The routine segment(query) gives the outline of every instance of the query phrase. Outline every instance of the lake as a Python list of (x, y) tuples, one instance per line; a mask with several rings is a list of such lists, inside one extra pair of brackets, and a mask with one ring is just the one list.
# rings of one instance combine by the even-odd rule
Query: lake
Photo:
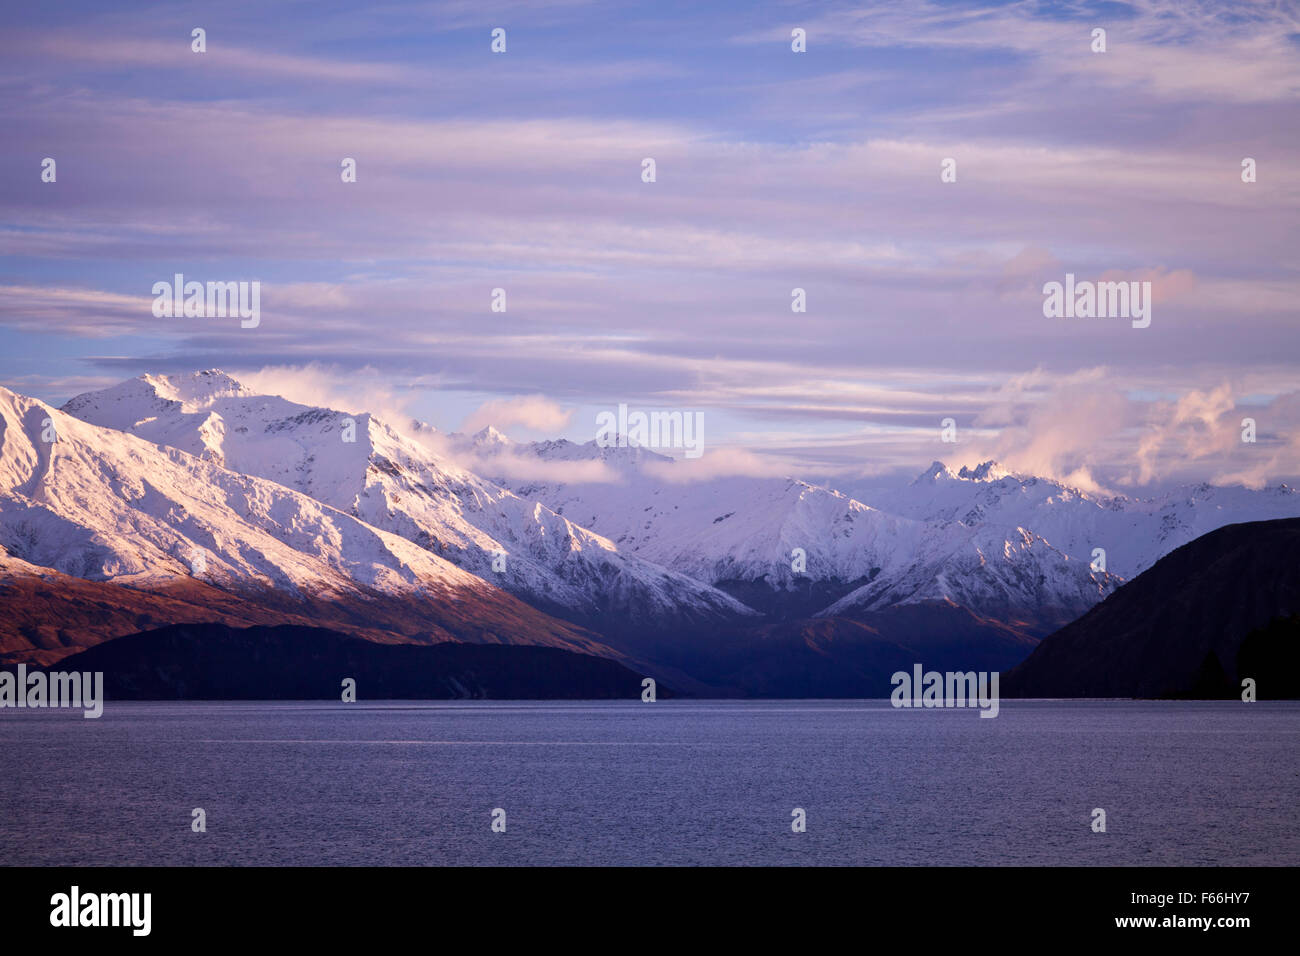
[[(755, 864), (976, 865), (1123, 865), (1300, 864), (1300, 702), (1003, 701), (997, 719), (980, 719), (976, 710), (895, 710), (885, 701), (673, 701), (652, 702), (107, 703), (103, 718), (86, 721), (78, 711), (0, 710), (0, 861), (6, 864), (299, 865)], [(1107, 833), (1091, 832), (1092, 808), (1106, 810)], [(191, 832), (192, 809), (206, 811), (206, 833)], [(806, 833), (791, 832), (793, 808), (806, 811)], [(506, 832), (490, 829), (494, 808), (505, 810)]]

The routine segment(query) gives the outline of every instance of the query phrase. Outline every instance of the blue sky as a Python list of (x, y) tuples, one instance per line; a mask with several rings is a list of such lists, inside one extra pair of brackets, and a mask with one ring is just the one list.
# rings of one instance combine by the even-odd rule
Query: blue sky
[[(917, 472), (936, 457), (957, 466), (987, 457), (1090, 487), (1131, 490), (1174, 480), (1273, 482), (1300, 476), (1297, 247), (1300, 15), (1295, 4), (459, 3), (445, 4), (44, 4), (5, 10), (0, 35), (0, 209), (0, 384), (53, 402), (136, 374), (217, 367), (293, 396), (420, 417), (449, 430), (480, 419), (484, 403), (515, 437), (593, 438), (596, 412), (619, 405), (704, 412), (709, 449), (699, 471)], [(1041, 286), (1071, 274), (1153, 283), (1152, 326), (1134, 330), (1125, 319), (1044, 319)], [(155, 319), (150, 287), (178, 272), (197, 280), (262, 282), (262, 323), (254, 330), (217, 318)], [(959, 423), (958, 445), (941, 444), (939, 422), (949, 416)], [(1258, 443), (1238, 440), (1243, 415), (1258, 419)], [(507, 313), (489, 311), (491, 289), (507, 289)], [(357, 159), (357, 183), (340, 181), (341, 158)], [(808, 313), (790, 312), (792, 288), (806, 289)], [(940, 162), (957, 159), (957, 182), (940, 182)], [(57, 182), (41, 183), (40, 162), (56, 158)], [(191, 52), (192, 28), (206, 29), (207, 53)], [(1258, 181), (1241, 182), (1242, 158), (1257, 160)], [(494, 27), (506, 29), (506, 53), (490, 52)], [(657, 182), (641, 182), (643, 158), (656, 159)], [(806, 30), (807, 53), (791, 51), (793, 28)], [(1106, 29), (1106, 53), (1091, 50), (1093, 29)]]

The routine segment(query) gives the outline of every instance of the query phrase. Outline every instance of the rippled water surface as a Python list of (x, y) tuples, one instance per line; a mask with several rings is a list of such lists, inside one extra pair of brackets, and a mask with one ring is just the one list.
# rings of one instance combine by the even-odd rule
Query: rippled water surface
[[(7, 864), (938, 864), (1299, 864), (1300, 860), (1300, 704), (1270, 702), (1004, 702), (997, 719), (982, 719), (972, 710), (893, 710), (886, 701), (636, 703), (110, 703), (99, 721), (65, 711), (0, 710), (0, 860)], [(1091, 810), (1107, 812), (1107, 833), (1091, 832)], [(806, 810), (807, 832), (791, 832), (791, 810)], [(506, 810), (506, 833), (490, 831), (494, 807)], [(207, 833), (191, 832), (191, 812), (206, 810)]]

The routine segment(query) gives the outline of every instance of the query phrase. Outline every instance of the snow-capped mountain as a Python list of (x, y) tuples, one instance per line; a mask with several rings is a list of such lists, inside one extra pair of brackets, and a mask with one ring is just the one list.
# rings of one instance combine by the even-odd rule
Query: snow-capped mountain
[(764, 582), (776, 592), (800, 589), (800, 581), (837, 582), (842, 586), (864, 582), (879, 574), (901, 570), (925, 531), (923, 523), (889, 516), (841, 494), (793, 479), (726, 478), (692, 484), (673, 484), (630, 472), (617, 481), (591, 484), (542, 485), (520, 482), (518, 491), (552, 503), (557, 511), (607, 535), (618, 547), (710, 583)]
[[(1285, 486), (1261, 490), (1203, 485), (1154, 498), (1095, 497), (1050, 479), (1014, 474), (992, 461), (954, 471), (938, 461), (910, 483), (872, 490), (869, 504), (832, 488), (791, 479), (731, 478), (694, 482), (665, 480), (667, 469), (681, 466), (646, 449), (608, 448), (562, 441), (517, 445), (504, 451), (515, 459), (528, 452), (541, 462), (599, 460), (612, 467), (614, 478), (603, 482), (556, 482), (518, 477), (500, 479), (508, 486), (609, 537), (621, 548), (716, 585), (767, 611), (779, 603), (805, 614), (856, 614), (909, 603), (947, 601), (999, 619), (1025, 622), (1033, 632), (1045, 632), (1075, 618), (1173, 548), (1226, 523), (1300, 515), (1300, 496)], [(806, 555), (806, 569), (794, 571), (791, 553), (800, 547)]]
[[(958, 607), (1027, 635), (1041, 635), (1075, 618), (1168, 550), (1225, 523), (1300, 514), (1293, 490), (1198, 487), (1152, 499), (1093, 496), (1048, 479), (1012, 473), (992, 462), (954, 471), (938, 461), (912, 482), (873, 490), (868, 502), (830, 486), (789, 478), (726, 477), (687, 482), (677, 462), (650, 449), (557, 441), (518, 443), (490, 426), (472, 435), (444, 435), (418, 422), (394, 428), (372, 415), (304, 405), (250, 390), (217, 369), (181, 376), (148, 375), (74, 398), (53, 419), (60, 441), (42, 444), (31, 417), (51, 417), (46, 406), (9, 394), (25, 447), (5, 441), (7, 497), (0, 512), (1, 541), (15, 557), (81, 578), (131, 581), (190, 574), (190, 551), (204, 550), (208, 576), (325, 598), (355, 590), (416, 595), (441, 580), (450, 591), (510, 592), (538, 609), (591, 627), (614, 646), (647, 657), (655, 641), (706, 641), (725, 632), (734, 638), (759, 621), (846, 617), (878, 623), (894, 608), (935, 609)], [(1100, 548), (1107, 570), (1093, 568)]]
[(819, 612), (819, 616), (854, 615), (901, 605), (929, 602), (949, 602), (993, 619), (1022, 625), (1032, 632), (1051, 630), (1074, 619), (1109, 594), (1120, 582), (1114, 574), (1093, 570), (1087, 562), (1073, 559), (1036, 534), (1018, 526), (1010, 532), (991, 526), (969, 526), (958, 523), (927, 523), (932, 551), (918, 553), (913, 564), (899, 573), (885, 574), (861, 586)]
[[(145, 376), (71, 399), (62, 410), (87, 422), (122, 431), (291, 488), (409, 542), (548, 611), (579, 620), (600, 620), (647, 626), (702, 625), (752, 616), (752, 610), (707, 584), (621, 551), (610, 540), (463, 468), (415, 438), (399, 433), (374, 416), (301, 405), (276, 396), (256, 394), (218, 369), (182, 376)], [(492, 429), (473, 437), (476, 445), (500, 449), (509, 440)]]
[(547, 502), (558, 512), (608, 536), (618, 547), (717, 586), (766, 611), (805, 616), (872, 612), (898, 604), (945, 601), (1027, 624), (1031, 630), (1046, 631), (1084, 612), (1118, 584), (1112, 575), (1092, 572), (1088, 562), (1075, 560), (1023, 527), (971, 527), (955, 521), (889, 513), (829, 488), (794, 479), (730, 477), (694, 482), (665, 480), (672, 461), (645, 449), (600, 447), (593, 443), (547, 442), (527, 446), (540, 461), (598, 459), (610, 465), (616, 477), (606, 482), (564, 483), (502, 478), (520, 494)]
[(278, 484), (228, 470), (215, 463), (59, 413), (45, 405), (4, 390), (0, 392), (0, 414), (4, 422), (4, 444), (0, 451), (0, 490), (6, 505), (0, 512), (6, 550), (30, 562), (87, 579), (149, 580), (189, 573), (199, 556), (210, 579), (263, 582), (291, 590), (348, 588), (353, 581), (382, 590), (485, 586), (481, 581), (396, 536), (382, 533), (305, 495)]
[(1300, 516), (1300, 493), (1284, 484), (1256, 490), (1237, 486), (1196, 485), (1147, 497), (1091, 494), (1049, 478), (1015, 474), (991, 461), (954, 471), (938, 461), (909, 484), (871, 491), (872, 503), (892, 514), (930, 521), (950, 521), (973, 527), (1028, 529), (1074, 559), (1092, 562), (1094, 549), (1104, 549), (1107, 569), (1127, 580), (1136, 576), (1162, 556), (1208, 532), (1228, 524)]
[[(1147, 499), (1090, 495), (1049, 479), (1013, 473), (992, 462), (954, 470), (938, 461), (913, 481), (861, 491), (791, 478), (718, 477), (691, 481), (684, 464), (645, 448), (554, 441), (520, 443), (489, 427), (471, 435), (445, 434), (416, 421), (395, 428), (367, 413), (308, 406), (251, 390), (218, 370), (176, 376), (148, 375), (70, 400), (62, 411), (0, 389), (0, 605), (12, 605), (0, 624), (0, 658), (50, 661), (77, 646), (167, 623), (206, 619), (232, 625), (306, 623), (383, 641), (463, 640), (545, 644), (628, 660), (683, 687), (726, 692), (814, 694), (847, 691), (900, 655), (940, 655), (955, 666), (1010, 667), (1044, 634), (1077, 617), (1170, 549), (1222, 524), (1300, 514), (1294, 490), (1198, 487)], [(1092, 569), (1101, 548), (1109, 570)]]
[[(50, 573), (186, 601), (200, 590), (239, 595), (251, 602), (271, 602), (290, 613), (327, 607), (328, 620), (348, 622), (354, 629), (427, 642), (453, 639), (540, 643), (611, 654), (590, 635), (551, 618), (427, 550), (284, 485), (227, 469), (214, 461), (89, 423), (0, 387), (0, 569), (8, 579)], [(185, 615), (223, 598), (206, 597), (166, 612)], [(46, 593), (38, 600), (59, 616), (58, 595)]]

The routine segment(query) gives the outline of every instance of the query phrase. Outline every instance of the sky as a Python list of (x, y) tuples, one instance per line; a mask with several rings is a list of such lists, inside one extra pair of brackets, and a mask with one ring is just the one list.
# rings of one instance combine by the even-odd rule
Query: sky
[[(216, 367), (287, 397), (422, 419), (446, 431), (492, 423), (514, 438), (594, 438), (598, 413), (620, 406), (703, 415), (706, 449), (696, 474), (913, 475), (937, 458), (955, 467), (988, 459), (1094, 490), (1139, 493), (1181, 481), (1294, 485), (1300, 472), (1300, 6), (1294, 3), (826, 3), (592, 2), (234, 3), (4, 5), (0, 32), (0, 385), (53, 403), (133, 376)], [(188, 280), (261, 283), (260, 324), (219, 317), (155, 317), (152, 286), (181, 272)], [(1151, 282), (1151, 320), (1045, 317), (1044, 283), (1077, 280)], [(491, 311), (493, 289), (506, 290), (506, 312)], [(343, 182), (342, 159), (356, 160), (356, 182)], [(791, 311), (793, 289), (804, 289), (806, 313)], [(55, 182), (41, 181), (44, 158), (56, 160)], [(1241, 441), (1245, 417), (1255, 420), (1256, 441)], [(205, 30), (206, 52), (193, 52), (193, 29)], [(505, 30), (505, 52), (491, 50), (495, 28)], [(1243, 182), (1243, 159), (1254, 159), (1255, 182)]]

